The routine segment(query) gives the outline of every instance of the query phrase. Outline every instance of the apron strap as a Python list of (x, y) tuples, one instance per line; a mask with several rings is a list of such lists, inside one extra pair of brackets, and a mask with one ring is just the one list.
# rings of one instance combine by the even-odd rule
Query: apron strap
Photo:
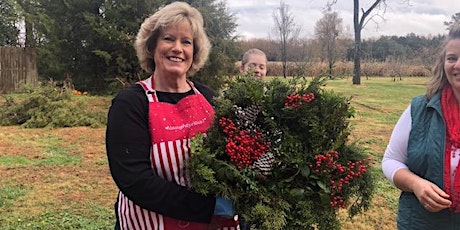
[(197, 87), (195, 87), (193, 82), (189, 80), (187, 80), (187, 82), (191, 87), (194, 91), (195, 94), (202, 94), (195, 88)]
[[(151, 102), (158, 102), (158, 100), (155, 89), (154, 88), (154, 84), (153, 75), (151, 76), (145, 80), (137, 82), (137, 84), (140, 84), (143, 88), (150, 103)], [(196, 87), (195, 87), (193, 82), (189, 80), (187, 80), (187, 82), (193, 90), (195, 94), (197, 94), (201, 95), (201, 94)]]
[(154, 89), (153, 88), (153, 77), (151, 76), (145, 80), (137, 82), (137, 84), (140, 84), (143, 88), (145, 92), (149, 102), (158, 102), (158, 98), (157, 97)]

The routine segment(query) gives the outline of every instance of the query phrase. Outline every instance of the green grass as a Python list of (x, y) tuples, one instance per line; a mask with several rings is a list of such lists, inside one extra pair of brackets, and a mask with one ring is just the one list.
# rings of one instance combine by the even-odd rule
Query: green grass
[(48, 135), (38, 139), (37, 142), (44, 147), (44, 159), (39, 160), (39, 165), (49, 165), (47, 166), (56, 165), (75, 165), (81, 163), (81, 156), (78, 154), (72, 154), (72, 148), (70, 147), (66, 148), (61, 145), (62, 140), (58, 136), (54, 135)]
[(31, 159), (24, 156), (8, 155), (0, 156), (0, 165), (7, 167), (34, 166), (46, 166), (69, 165), (75, 165), (81, 163), (81, 156), (78, 154), (73, 154), (72, 146), (68, 147), (62, 145), (62, 140), (59, 136), (52, 134), (41, 136), (30, 139), (23, 139), (19, 136), (13, 137), (10, 141), (14, 143), (19, 146), (27, 146), (34, 147), (42, 149), (41, 154), (35, 158)]
[[(0, 136), (0, 147), (7, 146), (0, 157), (0, 211), (0, 230), (27, 229), (59, 230), (72, 229), (113, 229), (114, 219), (113, 211), (116, 189), (109, 186), (113, 183), (109, 177), (108, 168), (106, 162), (103, 140), (96, 140), (93, 136), (102, 137), (103, 129), (78, 128), (65, 128), (53, 130), (45, 129), (26, 129), (13, 127), (3, 127)], [(106, 201), (110, 198), (110, 204)]]
[(371, 111), (386, 112), (392, 115), (392, 118), (397, 118), (405, 107), (409, 104), (412, 97), (425, 93), (427, 78), (405, 78), (401, 81), (393, 81), (388, 78), (372, 78), (368, 80), (362, 78), (361, 85), (352, 85), (351, 81), (347, 79), (333, 80), (328, 80), (326, 88), (334, 90), (334, 92), (341, 93), (352, 97), (352, 101), (358, 105), (367, 106)]
[(21, 156), (9, 155), (5, 155), (7, 156), (0, 156), (0, 165), (1, 165), (8, 168), (16, 167), (33, 165), (34, 164), (33, 160), (28, 159), (27, 157)]
[[(7, 225), (0, 226), (0, 230), (6, 229), (11, 230), (39, 229), (48, 230), (91, 230), (112, 229), (109, 226), (113, 225), (112, 215), (105, 210), (101, 211), (101, 207), (94, 207), (90, 210), (88, 210), (94, 214), (84, 214), (84, 215), (68, 210), (55, 210), (47, 211), (38, 216), (30, 216), (26, 215), (18, 219), (14, 222), (3, 222)], [(2, 217), (0, 217), (0, 224), (2, 221)]]
[(22, 185), (18, 186), (14, 186), (4, 185), (0, 187), (0, 209), (8, 208), (12, 206), (17, 198), (21, 197), (27, 193), (27, 189)]

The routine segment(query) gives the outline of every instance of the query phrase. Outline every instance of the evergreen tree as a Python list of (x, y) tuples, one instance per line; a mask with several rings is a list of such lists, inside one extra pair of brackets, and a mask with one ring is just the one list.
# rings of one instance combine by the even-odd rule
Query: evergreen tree
[[(172, 1), (155, 0), (26, 0), (22, 0), (24, 12), (32, 28), (30, 36), (39, 49), (39, 73), (42, 79), (52, 78), (56, 80), (72, 82), (77, 89), (94, 93), (109, 93), (115, 91), (124, 84), (134, 82), (146, 76), (139, 67), (139, 65), (133, 46), (134, 40), (140, 26), (144, 19), (155, 12), (155, 10)], [(199, 9), (203, 15), (207, 32), (213, 46), (208, 63), (205, 68), (192, 77), (216, 89), (220, 87), (222, 76), (232, 73), (235, 68), (234, 63), (240, 52), (231, 36), (236, 27), (233, 16), (229, 14), (224, 2), (211, 0), (188, 1), (188, 3)]]
[(0, 3), (0, 46), (14, 46), (18, 45), (19, 30), (16, 26), (19, 20), (19, 16), (15, 6), (15, 2), (11, 0), (2, 0)]
[[(89, 15), (87, 18), (91, 28), (92, 37), (91, 46), (91, 53), (96, 57), (98, 66), (91, 68), (99, 72), (98, 76), (100, 80), (100, 89), (105, 89), (106, 92), (112, 92), (118, 89), (121, 83), (128, 84), (137, 81), (145, 75), (140, 68), (133, 45), (136, 36), (140, 26), (144, 19), (154, 12), (155, 9), (162, 5), (164, 1), (140, 1), (126, 0), (120, 1), (110, 0), (106, 0), (99, 9), (99, 15)], [(96, 79), (89, 79), (88, 83), (94, 84)]]
[[(71, 80), (76, 83), (80, 83), (85, 82), (86, 78), (94, 77), (100, 71), (93, 67), (99, 63), (95, 56), (91, 54), (92, 48), (91, 39), (93, 34), (87, 18), (91, 15), (95, 15), (99, 14), (99, 7), (101, 0), (94, 1), (92, 0), (70, 0), (66, 1), (44, 0), (40, 0), (40, 10), (49, 19), (44, 27), (48, 29), (42, 29), (45, 39), (39, 48), (39, 74), (43, 77), (52, 78), (58, 80)], [(93, 74), (87, 75), (88, 71)], [(86, 87), (82, 90), (88, 90)]]

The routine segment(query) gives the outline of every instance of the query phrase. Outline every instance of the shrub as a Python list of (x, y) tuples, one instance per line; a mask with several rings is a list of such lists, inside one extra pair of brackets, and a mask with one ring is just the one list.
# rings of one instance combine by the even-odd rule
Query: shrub
[(5, 100), (4, 105), (0, 107), (0, 126), (15, 125), (20, 125), (26, 128), (49, 128), (70, 127), (83, 126), (100, 127), (105, 124), (106, 114), (89, 111), (86, 104), (81, 100), (75, 100), (72, 98), (73, 90), (56, 87), (55, 83), (49, 82), (36, 86), (25, 86), (24, 93), (21, 98), (14, 98), (11, 96), (4, 96)]

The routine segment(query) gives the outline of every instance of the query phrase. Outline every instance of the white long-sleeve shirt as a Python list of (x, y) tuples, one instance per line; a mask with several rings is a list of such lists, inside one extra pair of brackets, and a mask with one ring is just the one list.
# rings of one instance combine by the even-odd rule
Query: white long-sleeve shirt
[[(393, 179), (394, 175), (399, 169), (408, 168), (406, 164), (407, 160), (407, 147), (409, 135), (411, 130), (411, 126), (412, 122), (410, 104), (405, 110), (399, 119), (394, 128), (382, 160), (382, 169), (384, 174), (388, 180), (394, 183)], [(453, 178), (455, 170), (459, 162), (460, 156), (460, 149), (456, 149), (455, 154), (451, 154), (451, 177)]]
[(407, 148), (408, 140), (411, 129), (411, 125), (412, 121), (411, 117), (410, 106), (408, 106), (399, 119), (394, 128), (382, 160), (382, 168), (383, 172), (387, 179), (393, 183), (393, 177), (396, 171), (403, 168), (408, 168), (406, 164), (407, 160)]

